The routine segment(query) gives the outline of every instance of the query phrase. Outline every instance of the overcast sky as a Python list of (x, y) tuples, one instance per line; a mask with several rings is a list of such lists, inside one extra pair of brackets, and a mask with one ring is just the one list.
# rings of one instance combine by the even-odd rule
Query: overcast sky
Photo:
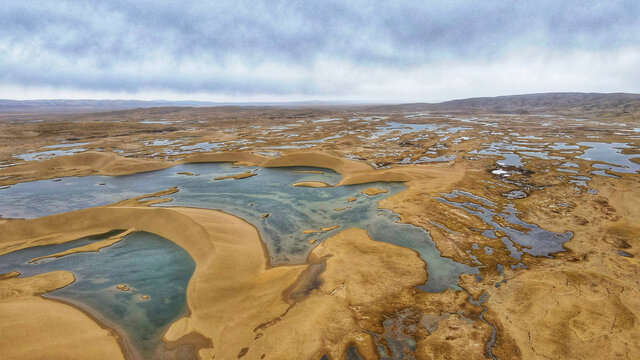
[(560, 0), (480, 1), (285, 1), (277, 0), (255, 1), (178, 1), (139, 0), (53, 1), (2, 0), (0, 4), (0, 98), (28, 99), (47, 98), (104, 98), (235, 101), (344, 100), (393, 102), (436, 101), (469, 97), (555, 91), (612, 92), (640, 92), (640, 0), (564, 1)]

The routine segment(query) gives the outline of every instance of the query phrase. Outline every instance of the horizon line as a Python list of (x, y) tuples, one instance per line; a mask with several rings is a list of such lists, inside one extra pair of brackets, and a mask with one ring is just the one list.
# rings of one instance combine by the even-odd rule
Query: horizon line
[(337, 99), (325, 100), (285, 100), (263, 101), (220, 101), (198, 100), (181, 100), (159, 99), (144, 100), (137, 98), (42, 98), (32, 99), (0, 98), (0, 101), (28, 102), (47, 101), (91, 101), (98, 102), (103, 101), (120, 102), (135, 102), (152, 103), (156, 102), (179, 103), (221, 104), (294, 104), (317, 103), (322, 103), (365, 104), (387, 105), (398, 104), (417, 104), (421, 103), (428, 104), (437, 104), (451, 101), (475, 99), (482, 99), (538, 95), (569, 94), (600, 95), (635, 95), (640, 96), (640, 93), (622, 92), (591, 92), (569, 91), (553, 91), (551, 92), (519, 93), (515, 94), (507, 94), (491, 96), (479, 96), (452, 98), (444, 101), (411, 101), (407, 102), (399, 101), (369, 100), (351, 100), (347, 99), (341, 100)]

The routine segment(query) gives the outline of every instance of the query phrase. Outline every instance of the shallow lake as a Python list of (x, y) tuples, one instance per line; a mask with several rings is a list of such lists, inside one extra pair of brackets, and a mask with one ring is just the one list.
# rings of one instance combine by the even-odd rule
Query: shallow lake
[[(108, 204), (176, 186), (180, 191), (166, 196), (174, 200), (158, 206), (186, 206), (221, 210), (240, 217), (256, 226), (267, 246), (272, 264), (303, 263), (311, 249), (325, 239), (349, 227), (364, 228), (373, 239), (403, 246), (415, 250), (427, 264), (428, 282), (420, 287), (424, 291), (438, 292), (449, 288), (458, 289), (458, 276), (463, 273), (477, 273), (477, 269), (440, 256), (428, 232), (419, 227), (401, 223), (398, 215), (392, 211), (378, 208), (377, 201), (401, 191), (406, 187), (399, 183), (375, 183), (323, 188), (295, 187), (290, 185), (303, 181), (322, 181), (335, 185), (342, 177), (332, 170), (303, 167), (278, 168), (238, 167), (224, 163), (204, 163), (200, 164), (185, 164), (162, 170), (122, 176), (100, 176), (72, 177), (23, 183), (0, 190), (0, 213), (3, 217), (32, 218)], [(72, 271), (78, 279), (74, 284), (47, 294), (94, 310), (116, 328), (123, 330), (142, 353), (150, 354), (157, 350), (161, 333), (174, 320), (185, 312), (185, 289), (193, 270), (193, 262), (186, 252), (168, 240), (149, 233), (136, 232), (127, 236), (124, 240), (97, 253), (76, 254), (36, 264), (25, 264), (32, 257), (59, 252), (92, 240), (84, 239), (65, 244), (37, 247), (14, 252), (0, 257), (0, 273), (18, 270), (25, 276), (60, 269)], [(258, 175), (243, 179), (213, 180), (218, 177), (236, 174), (249, 170)], [(388, 193), (372, 196), (361, 194), (362, 190), (373, 186), (385, 189)], [(322, 233), (304, 234), (304, 230), (335, 226), (340, 228)], [(117, 290), (114, 285), (124, 283), (137, 290), (133, 292)], [(557, 243), (543, 242), (545, 251), (556, 250)], [(311, 170), (325, 172), (321, 174), (307, 173)], [(149, 295), (151, 299), (143, 300), (141, 294)], [(314, 244), (309, 244), (309, 239), (318, 239)], [(178, 172), (189, 172), (197, 175), (185, 175)]]
[[(49, 258), (30, 263), (31, 259), (57, 253), (103, 239), (114, 234), (107, 234), (84, 238), (58, 245), (39, 246), (16, 251), (0, 257), (0, 274), (16, 270), (24, 277), (57, 270), (67, 270), (74, 274), (76, 282), (48, 293), (44, 297), (59, 299), (76, 305), (86, 310), (108, 326), (117, 329), (124, 339), (128, 349), (138, 354), (139, 357), (154, 358), (163, 351), (160, 342), (162, 334), (169, 325), (180, 317), (186, 314), (186, 290), (189, 280), (195, 269), (195, 264), (189, 254), (176, 244), (160, 236), (146, 232), (133, 232), (125, 237), (119, 242), (98, 252), (78, 253), (57, 258)], [(115, 287), (120, 284), (126, 284), (132, 291), (124, 291)], [(144, 300), (143, 295), (149, 298)]]
[[(223, 163), (182, 164), (168, 169), (123, 176), (95, 176), (62, 178), (57, 181), (47, 180), (22, 183), (0, 191), (0, 215), (11, 218), (32, 218), (112, 203), (121, 200), (177, 186), (178, 192), (167, 196), (174, 200), (160, 206), (183, 206), (216, 209), (241, 217), (256, 226), (268, 248), (272, 264), (303, 263), (313, 247), (323, 240), (349, 227), (365, 228), (373, 239), (408, 247), (418, 252), (428, 265), (429, 280), (422, 288), (428, 291), (441, 291), (447, 288), (457, 288), (457, 277), (464, 272), (475, 272), (475, 269), (442, 257), (427, 232), (421, 228), (401, 223), (397, 214), (377, 207), (377, 201), (403, 190), (405, 186), (399, 183), (378, 183), (322, 188), (294, 187), (290, 184), (302, 181), (321, 181), (335, 185), (342, 177), (332, 170), (303, 167), (279, 168), (239, 168)], [(256, 176), (239, 180), (230, 179), (218, 180), (214, 178), (248, 171), (256, 172)], [(389, 193), (374, 196), (362, 195), (361, 190), (372, 186), (384, 189)], [(304, 230), (335, 226), (340, 228), (322, 233), (304, 234)], [(300, 173), (309, 170), (322, 170), (323, 174)], [(198, 176), (181, 175), (177, 172), (190, 172)], [(314, 245), (309, 244), (310, 239), (318, 239)], [(356, 201), (348, 202), (354, 196)]]

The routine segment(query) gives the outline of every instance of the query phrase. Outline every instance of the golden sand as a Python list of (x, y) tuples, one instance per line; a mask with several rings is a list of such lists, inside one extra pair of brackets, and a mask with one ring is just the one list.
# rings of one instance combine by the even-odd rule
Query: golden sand
[(243, 173), (226, 176), (223, 176), (214, 178), (214, 180), (234, 179), (236, 180), (248, 178), (253, 176), (257, 175), (257, 173), (253, 173), (249, 171), (247, 171)]
[(73, 275), (65, 271), (57, 271), (24, 278), (16, 278), (0, 279), (0, 335), (0, 347), (3, 359), (124, 359), (117, 339), (110, 330), (102, 328), (83, 312), (71, 306), (42, 298), (40, 294), (68, 285), (74, 281)]
[(373, 196), (388, 192), (387, 190), (378, 188), (376, 187), (371, 187), (363, 190), (362, 189), (362, 193), (369, 196)]
[(334, 226), (325, 227), (321, 228), (321, 231), (324, 232), (333, 230), (338, 228), (339, 227), (338, 225), (334, 225)]
[[(245, 290), (250, 288), (260, 292), (255, 295), (256, 302), (252, 306), (262, 304), (254, 308), (266, 317), (275, 316), (288, 306), (270, 308), (272, 301), (281, 300), (280, 294), (286, 286), (279, 289), (272, 284), (255, 287), (251, 284), (261, 283), (275, 275), (275, 280), (288, 273), (286, 282), (292, 283), (303, 266), (278, 268), (267, 275), (260, 275), (267, 267), (265, 251), (256, 230), (241, 219), (217, 211), (183, 208), (173, 208), (169, 209), (140, 207), (103, 207), (82, 210), (74, 212), (31, 220), (17, 220), (1, 226), (8, 236), (0, 244), (0, 248), (34, 239), (40, 239), (38, 243), (53, 243), (83, 234), (99, 233), (114, 228), (135, 228), (142, 231), (149, 231), (172, 240), (189, 252), (196, 263), (196, 268), (187, 290), (188, 306), (191, 312), (189, 324), (207, 324), (211, 322), (209, 304), (217, 306), (227, 305), (226, 316), (233, 316), (238, 312), (229, 310), (237, 306), (239, 299), (226, 296), (230, 285), (239, 296), (243, 296)], [(178, 335), (173, 326), (168, 334), (175, 334), (168, 339), (175, 342), (192, 331)], [(68, 229), (68, 233), (60, 234), (60, 228)], [(248, 336), (256, 335), (250, 332)]]
[[(293, 321), (303, 327), (310, 328), (302, 319), (316, 320), (325, 319), (329, 325), (337, 317), (353, 312), (348, 303), (359, 299), (332, 301), (344, 297), (351, 287), (337, 286), (325, 291), (331, 297), (306, 301), (289, 310), (291, 304), (280, 295), (303, 275), (308, 266), (293, 266), (268, 269), (263, 247), (259, 245), (260, 261), (251, 255), (251, 243), (260, 244), (254, 229), (254, 235), (238, 235), (238, 229), (223, 232), (216, 228), (214, 235), (207, 235), (206, 225), (220, 216), (231, 218), (221, 222), (232, 227), (239, 224), (236, 218), (221, 213), (213, 217), (209, 210), (189, 209), (152, 209), (139, 207), (144, 204), (137, 200), (120, 202), (118, 207), (80, 210), (68, 218), (51, 217), (38, 219), (49, 226), (62, 225), (69, 232), (59, 235), (59, 227), (45, 233), (31, 231), (25, 238), (25, 226), (18, 220), (11, 222), (7, 232), (21, 235), (22, 241), (7, 241), (7, 248), (15, 249), (45, 242), (62, 242), (88, 234), (129, 226), (145, 231), (151, 231), (174, 241), (190, 253), (196, 262), (196, 271), (187, 292), (190, 316), (175, 323), (165, 334), (165, 340), (170, 343), (186, 339), (193, 333), (202, 334), (217, 343), (229, 344), (226, 348), (200, 349), (201, 356), (206, 357), (215, 352), (225, 358), (234, 358), (241, 353), (252, 359), (258, 350), (274, 354), (281, 358), (297, 358), (298, 354), (313, 354), (318, 357), (325, 353), (339, 358), (349, 344), (355, 344), (363, 356), (372, 357), (375, 350), (372, 340), (362, 329), (380, 332), (381, 314), (422, 303), (431, 312), (449, 308), (452, 313), (467, 308), (467, 316), (476, 316), (480, 312), (466, 303), (466, 294), (451, 292), (433, 295), (408, 291), (426, 279), (423, 262), (410, 250), (402, 249), (402, 261), (396, 260), (398, 266), (407, 266), (407, 256), (415, 257), (420, 269), (418, 278), (398, 274), (387, 277), (396, 285), (403, 284), (396, 279), (405, 278), (414, 285), (406, 285), (408, 293), (396, 296), (389, 300), (369, 303), (360, 310), (367, 313), (344, 319), (337, 328), (307, 332), (303, 335), (317, 340), (303, 348), (294, 344), (281, 348), (273, 339), (283, 337), (277, 333), (289, 334), (292, 324), (282, 319), (302, 318)], [(440, 176), (437, 168), (377, 170), (365, 163), (342, 159), (330, 153), (305, 152), (286, 155), (278, 159), (263, 161), (262, 166), (288, 166), (309, 165), (330, 168), (341, 173), (344, 177), (340, 184), (356, 184), (361, 182), (422, 180)], [(368, 264), (352, 270), (373, 272), (360, 277), (352, 286), (361, 287), (374, 286), (370, 291), (379, 292), (376, 284), (369, 282), (361, 284), (364, 279), (380, 279), (380, 272), (395, 268), (384, 264), (371, 266), (370, 261), (389, 258), (386, 252), (367, 259)], [(220, 271), (235, 269), (234, 276), (222, 283), (210, 281), (202, 283), (199, 278), (219, 278)], [(207, 258), (219, 253), (221, 246), (231, 252), (224, 252), (220, 262), (212, 262)], [(201, 270), (200, 264), (218, 264), (217, 271)], [(200, 242), (196, 245), (192, 241), (199, 239), (215, 239), (215, 246)], [(318, 230), (308, 230), (304, 233), (334, 230), (335, 225)], [(236, 319), (238, 313), (252, 326), (248, 326)], [(344, 269), (339, 269), (334, 275), (344, 279)], [(359, 251), (350, 255), (355, 259), (366, 254)], [(299, 344), (304, 342), (291, 336), (289, 341)], [(233, 234), (233, 240), (225, 240), (226, 233)], [(286, 329), (275, 325), (281, 322), (288, 324)], [(253, 332), (255, 325), (266, 331)], [(233, 329), (212, 324), (229, 324)], [(460, 327), (466, 333), (471, 324)], [(266, 336), (272, 329), (278, 329), (272, 336)], [(486, 328), (480, 341), (489, 335)], [(382, 244), (384, 248), (395, 249), (392, 245)], [(415, 299), (414, 296), (426, 297), (431, 300)], [(117, 220), (106, 223), (113, 215)], [(228, 161), (237, 161), (229, 154)], [(198, 225), (190, 224), (196, 217)], [(234, 318), (225, 317), (229, 313), (234, 314)], [(263, 265), (249, 266), (247, 262)], [(263, 280), (245, 280), (257, 277)], [(248, 241), (237, 242), (240, 237)], [(378, 294), (384, 299), (386, 292)], [(451, 176), (448, 168), (445, 176)], [(196, 282), (198, 291), (193, 291)], [(252, 330), (249, 334), (243, 328)], [(192, 225), (182, 226), (184, 222)]]
[(305, 234), (307, 234), (320, 233), (330, 231), (338, 228), (339, 226), (340, 225), (336, 225), (332, 226), (324, 227), (320, 229), (309, 229), (301, 231)]
[[(36, 161), (0, 169), (0, 177), (7, 177), (0, 184), (12, 184), (29, 179), (46, 179), (64, 176), (108, 175), (124, 175), (168, 168), (180, 164), (210, 162), (222, 162), (243, 163), (265, 167), (278, 167), (311, 166), (331, 169), (341, 174), (343, 179), (336, 185), (350, 185), (381, 181), (392, 182), (405, 182), (416, 179), (425, 180), (436, 178), (448, 179), (448, 175), (452, 167), (432, 166), (406, 166), (377, 170), (367, 163), (343, 158), (332, 152), (318, 152), (308, 151), (288, 153), (278, 158), (270, 158), (246, 152), (229, 152), (191, 155), (177, 161), (163, 161), (148, 159), (133, 159), (107, 153), (87, 152), (74, 155), (56, 157), (48, 160)], [(230, 176), (220, 177), (216, 180), (231, 178), (245, 178), (256, 174), (248, 171), (243, 173)]]
[[(201, 348), (201, 358), (235, 358), (244, 351), (250, 359), (264, 354), (283, 359), (314, 358), (329, 354), (332, 358), (341, 356), (349, 344), (356, 344), (361, 354), (372, 356), (375, 350), (371, 338), (362, 328), (376, 326), (377, 321), (362, 320), (380, 318), (385, 311), (414, 303), (416, 294), (411, 288), (426, 281), (425, 265), (414, 251), (388, 244), (372, 241), (363, 230), (351, 229), (339, 233), (314, 249), (309, 257), (309, 264), (325, 263), (326, 269), (317, 275), (322, 277), (322, 286), (298, 292), (293, 303), (284, 295), (290, 287), (306, 278), (306, 270), (312, 265), (269, 267), (265, 248), (255, 228), (239, 218), (218, 211), (189, 208), (161, 208), (112, 206), (88, 209), (30, 220), (17, 220), (1, 225), (0, 229), (7, 235), (0, 244), (0, 248), (13, 247), (21, 243), (53, 243), (83, 234), (99, 233), (112, 228), (135, 228), (142, 231), (152, 231), (175, 242), (189, 252), (197, 264), (187, 290), (187, 303), (191, 314), (173, 324), (163, 338), (168, 342), (175, 342), (197, 333), (225, 346)], [(465, 299), (450, 292), (432, 296), (434, 300), (444, 296), (452, 306), (465, 308)], [(69, 232), (61, 235), (60, 225)]]
[(125, 291), (136, 291), (128, 286), (129, 285), (124, 284), (119, 284), (115, 286), (118, 290)]
[(163, 169), (185, 163), (224, 162), (242, 162), (248, 165), (258, 165), (269, 158), (246, 152), (226, 152), (210, 154), (197, 154), (188, 156), (181, 160), (172, 162), (164, 160), (142, 159), (127, 158), (111, 153), (89, 151), (73, 155), (56, 157), (47, 160), (31, 162), (6, 168), (0, 170), (1, 176), (8, 176), (12, 178), (2, 181), (2, 183), (12, 183), (37, 179), (48, 179), (66, 176), (106, 175), (117, 176)]
[[(177, 161), (126, 158), (115, 155), (89, 152), (0, 169), (0, 184), (7, 185), (29, 180), (95, 174), (118, 175), (165, 168), (181, 163), (222, 161), (263, 166), (315, 166), (335, 170), (343, 176), (338, 185), (385, 181), (403, 181), (408, 189), (380, 201), (380, 206), (398, 212), (402, 221), (428, 229), (442, 255), (463, 262), (469, 262), (467, 250), (487, 265), (480, 269), (483, 279), (479, 284), (470, 276), (463, 277), (462, 285), (476, 297), (486, 291), (489, 296), (485, 317), (498, 329), (498, 339), (493, 351), (500, 358), (520, 357), (529, 358), (638, 358), (638, 288), (638, 209), (633, 197), (638, 187), (637, 175), (625, 175), (613, 185), (596, 176), (589, 184), (600, 191), (596, 197), (586, 197), (552, 182), (560, 173), (553, 171), (536, 173), (532, 178), (534, 183), (555, 185), (515, 203), (525, 221), (559, 232), (571, 229), (575, 237), (564, 246), (568, 251), (550, 259), (540, 259), (525, 255), (522, 260), (530, 269), (513, 271), (507, 266), (515, 263), (500, 249), (491, 257), (483, 253), (483, 246), (499, 247), (468, 229), (482, 229), (487, 226), (476, 217), (437, 201), (433, 198), (454, 189), (464, 189), (503, 204), (500, 193), (492, 194), (487, 184), (494, 180), (487, 169), (495, 159), (441, 164), (399, 165), (377, 170), (367, 163), (340, 158), (340, 152), (323, 151), (292, 151), (276, 159), (244, 152), (193, 155)], [(230, 285), (222, 295), (239, 304), (222, 303), (211, 316), (206, 301), (217, 301), (202, 295), (199, 309), (172, 326), (167, 339), (186, 338), (196, 329), (214, 340), (215, 350), (203, 349), (200, 354), (216, 353), (218, 358), (237, 358), (241, 353), (248, 358), (260, 358), (262, 352), (287, 358), (286, 350), (269, 348), (282, 338), (283, 344), (296, 350), (296, 330), (308, 337), (311, 348), (340, 357), (345, 338), (357, 345), (361, 355), (374, 357), (370, 337), (359, 337), (363, 329), (380, 333), (381, 313), (389, 314), (404, 307), (415, 307), (439, 316), (435, 332), (417, 334), (416, 358), (484, 358), (484, 349), (491, 331), (487, 324), (477, 320), (478, 310), (467, 303), (465, 292), (449, 292), (440, 295), (403, 293), (394, 300), (380, 300), (377, 305), (367, 305), (367, 312), (353, 306), (357, 301), (346, 295), (348, 306), (357, 316), (358, 331), (349, 317), (328, 329), (318, 327), (316, 335), (297, 328), (289, 319), (301, 324), (302, 314), (319, 321), (325, 319), (325, 310), (335, 317), (342, 314), (329, 297), (316, 307), (314, 293), (323, 287), (332, 268), (329, 260), (340, 257), (341, 248), (334, 248), (321, 276), (325, 282), (305, 295), (296, 295), (295, 307), (289, 308), (291, 300), (276, 300), (276, 292), (285, 290), (309, 276), (308, 266), (278, 268), (281, 276), (261, 277), (258, 284), (240, 283), (246, 286), (240, 290)], [(23, 228), (29, 223), (7, 227), (18, 220), (0, 220), (0, 227), (12, 234), (1, 242), (0, 253), (49, 242), (61, 242), (113, 229), (112, 223), (99, 227), (101, 214), (85, 213), (71, 222), (60, 219), (60, 228), (75, 224), (68, 233), (32, 232)], [(265, 321), (253, 342), (239, 335), (254, 317)], [(210, 318), (240, 326), (226, 337), (205, 321)], [(570, 212), (552, 207), (560, 201), (581, 203)], [(334, 298), (352, 288), (338, 285), (325, 293)], [(355, 252), (349, 247), (353, 259), (381, 260), (366, 258), (368, 248)], [(243, 319), (228, 319), (216, 312), (230, 309)], [(268, 320), (251, 311), (253, 305), (267, 309)], [(170, 223), (185, 214), (179, 212), (159, 217)], [(456, 151), (465, 152), (480, 144), (471, 140)], [(502, 277), (495, 273), (496, 263), (504, 264), (507, 269)], [(347, 282), (352, 274), (344, 269), (336, 278)], [(165, 231), (159, 221), (148, 227), (152, 232)], [(294, 334), (274, 330), (286, 322)], [(152, 202), (121, 203), (121, 207), (147, 205)], [(164, 236), (179, 243), (180, 235), (166, 232)], [(285, 279), (273, 289), (265, 285), (279, 279)], [(266, 293), (268, 299), (259, 299), (254, 290)], [(621, 250), (634, 257), (623, 257), (614, 253)], [(377, 281), (382, 273), (366, 274)], [(530, 167), (535, 169), (537, 160), (529, 160)], [(382, 274), (402, 279), (403, 274)], [(232, 344), (225, 350), (216, 344)], [(478, 251), (472, 248), (472, 243), (480, 244)], [(198, 249), (189, 251), (196, 259)], [(199, 259), (195, 263), (203, 265), (207, 260)], [(320, 261), (312, 256), (310, 265)], [(436, 221), (442, 228), (434, 226), (429, 220)], [(191, 300), (199, 295), (187, 294)], [(345, 335), (344, 329), (354, 330)], [(229, 246), (236, 244), (229, 238)], [(361, 267), (372, 267), (368, 262)]]
[(290, 186), (299, 187), (313, 187), (318, 188), (331, 187), (331, 185), (327, 183), (318, 181), (305, 181), (301, 182), (294, 183)]
[(96, 252), (103, 248), (108, 247), (122, 240), (126, 236), (131, 233), (135, 231), (135, 229), (128, 229), (128, 230), (104, 240), (96, 241), (86, 245), (78, 247), (73, 248), (59, 253), (34, 258), (28, 261), (31, 263), (42, 259), (49, 258), (57, 258), (72, 254), (86, 252)]

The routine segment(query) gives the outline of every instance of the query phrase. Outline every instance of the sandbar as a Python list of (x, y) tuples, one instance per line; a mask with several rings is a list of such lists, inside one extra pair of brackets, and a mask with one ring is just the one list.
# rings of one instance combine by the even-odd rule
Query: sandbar
[(375, 187), (371, 187), (363, 190), (362, 191), (363, 194), (370, 196), (374, 196), (380, 194), (389, 192), (387, 191), (389, 190), (382, 189)]
[(86, 252), (96, 252), (103, 248), (108, 247), (122, 240), (126, 236), (131, 233), (135, 231), (135, 229), (128, 229), (128, 230), (103, 240), (95, 241), (89, 244), (82, 246), (74, 248), (61, 252), (54, 254), (33, 258), (28, 262), (35, 262), (42, 259), (51, 258), (57, 258), (72, 254)]
[(329, 187), (333, 186), (329, 184), (324, 182), (316, 181), (305, 181), (301, 182), (294, 183), (290, 186), (299, 187), (312, 187), (319, 188)]
[(257, 173), (253, 173), (249, 171), (245, 171), (247, 172), (231, 175), (227, 176), (223, 176), (214, 178), (214, 180), (234, 179), (237, 180), (251, 177), (257, 175)]

